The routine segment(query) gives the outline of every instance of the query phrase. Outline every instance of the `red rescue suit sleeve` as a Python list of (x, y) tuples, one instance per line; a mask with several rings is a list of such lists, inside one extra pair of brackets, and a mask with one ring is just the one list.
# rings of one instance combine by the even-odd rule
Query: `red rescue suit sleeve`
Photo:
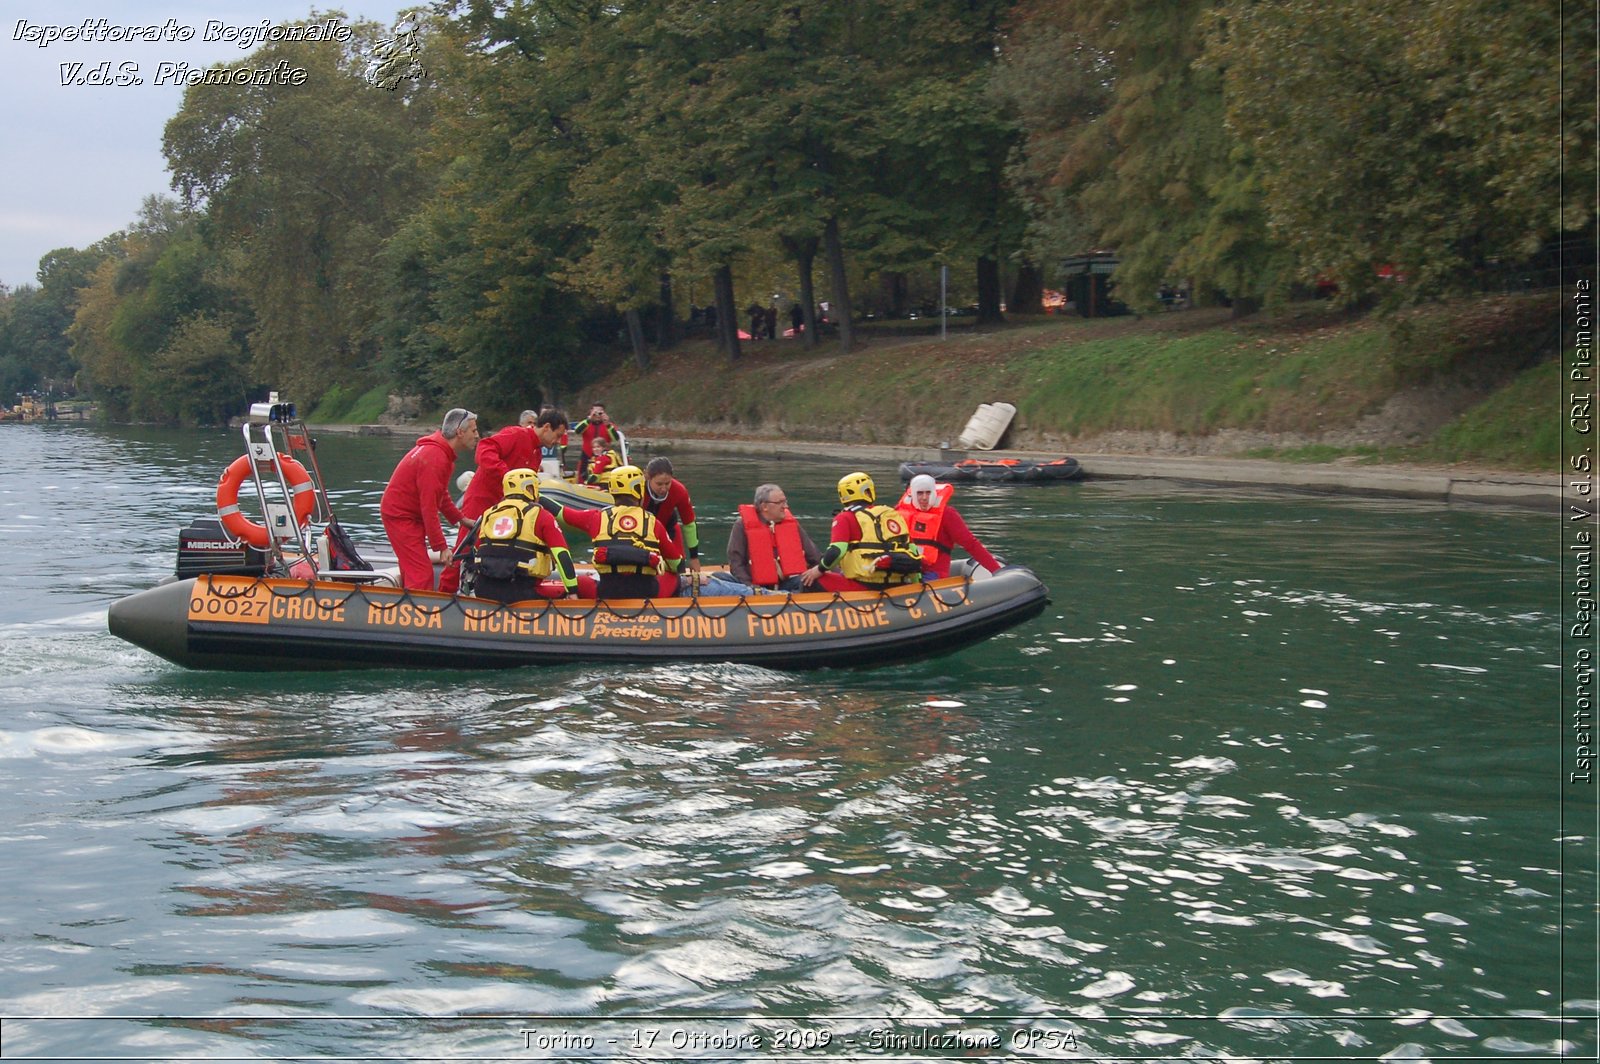
[(1001, 566), (991, 553), (976, 537), (966, 525), (959, 512), (952, 508), (947, 508), (941, 528), (941, 540), (947, 537), (950, 543), (964, 548), (983, 568), (992, 573), (997, 571)]

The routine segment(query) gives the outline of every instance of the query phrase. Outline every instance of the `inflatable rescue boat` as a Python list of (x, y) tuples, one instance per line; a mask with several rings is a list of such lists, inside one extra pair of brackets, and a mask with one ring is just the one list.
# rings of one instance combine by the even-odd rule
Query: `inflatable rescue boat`
[[(889, 665), (970, 645), (1038, 615), (1048, 603), (1046, 588), (1028, 569), (1011, 567), (887, 590), (607, 601), (539, 598), (509, 605), (470, 596), (402, 589), (392, 558), (369, 564), (334, 519), (311, 437), (291, 405), (276, 402), (256, 405), (243, 427), (245, 454), (226, 469), (218, 483), (216, 516), (200, 517), (180, 533), (176, 576), (109, 606), (110, 633), (187, 668), (236, 670), (309, 670), (410, 667), (483, 669), (586, 662), (719, 661), (792, 668)], [(259, 523), (240, 507), (241, 499), (263, 518)]]

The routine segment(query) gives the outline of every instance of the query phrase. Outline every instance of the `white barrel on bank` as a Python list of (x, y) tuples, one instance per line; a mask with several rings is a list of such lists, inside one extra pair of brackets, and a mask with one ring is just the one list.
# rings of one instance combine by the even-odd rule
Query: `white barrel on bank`
[(990, 450), (994, 448), (1010, 424), (1016, 413), (1016, 407), (1008, 403), (983, 403), (972, 416), (958, 439), (958, 445), (964, 449)]

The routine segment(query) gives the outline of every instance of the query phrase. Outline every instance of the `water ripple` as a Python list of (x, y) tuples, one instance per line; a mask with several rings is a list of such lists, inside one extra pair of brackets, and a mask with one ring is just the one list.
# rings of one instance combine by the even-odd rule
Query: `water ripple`
[[(961, 491), (969, 521), (1039, 567), (1057, 601), (1041, 620), (975, 649), (878, 670), (805, 673), (674, 663), (620, 670), (574, 667), (492, 673), (205, 675), (179, 671), (105, 635), (108, 598), (157, 579), (171, 564), (173, 510), (195, 506), (239, 441), (131, 431), (94, 449), (84, 475), (139, 485), (122, 550), (73, 541), (20, 566), (24, 588), (2, 617), (0, 780), (8, 795), (0, 858), (9, 875), (0, 926), (0, 1000), (8, 1014), (54, 1018), (6, 1030), (8, 1052), (62, 1056), (515, 1055), (521, 1013), (546, 1037), (623, 1035), (645, 1013), (729, 1014), (701, 1029), (771, 1035), (778, 1015), (813, 1017), (838, 1032), (977, 1029), (1079, 1038), (1072, 1052), (1017, 1049), (1016, 1055), (1255, 1057), (1592, 1053), (1594, 1002), (1556, 1003), (1551, 960), (1562, 940), (1551, 907), (1592, 888), (1591, 835), (1550, 836), (1548, 735), (1528, 722), (1527, 693), (1553, 681), (1545, 521), (1088, 484), (1059, 492)], [(832, 484), (789, 468), (719, 460), (695, 479), (696, 502), (726, 519), (751, 485), (778, 476), (802, 510), (825, 523)], [(376, 529), (375, 497), (404, 440), (327, 445), (329, 463), (351, 452), (338, 501), (356, 527)], [(89, 483), (57, 454), (24, 506), (5, 494), (0, 524), (77, 528), (70, 499)], [(0, 494), (28, 475), (27, 435), (9, 435)], [(161, 1022), (68, 1017), (165, 1015)]]

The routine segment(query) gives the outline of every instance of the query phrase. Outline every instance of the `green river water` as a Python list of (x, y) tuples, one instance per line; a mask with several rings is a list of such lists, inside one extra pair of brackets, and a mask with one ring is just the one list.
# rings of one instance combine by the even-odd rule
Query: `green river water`
[[(784, 672), (732, 666), (252, 675), (185, 672), (107, 634), (106, 606), (171, 572), (179, 526), (208, 509), (217, 474), (241, 449), (236, 434), (45, 425), (0, 427), (0, 521), (8, 545), (0, 659), (0, 869), (0, 1059), (1079, 1059), (1514, 1059), (1596, 1055), (1595, 790), (1567, 783), (1562, 748), (1561, 532), (1556, 515), (1117, 482), (959, 489), (955, 504), (991, 549), (1038, 572), (1053, 596), (1043, 617), (949, 657), (857, 671)], [(824, 538), (840, 466), (674, 452), (714, 560), (752, 486), (776, 479), (815, 538)], [(359, 541), (381, 539), (377, 495), (409, 439), (325, 436), (318, 451), (340, 515)], [(898, 486), (888, 462), (868, 467), (882, 486)]]

